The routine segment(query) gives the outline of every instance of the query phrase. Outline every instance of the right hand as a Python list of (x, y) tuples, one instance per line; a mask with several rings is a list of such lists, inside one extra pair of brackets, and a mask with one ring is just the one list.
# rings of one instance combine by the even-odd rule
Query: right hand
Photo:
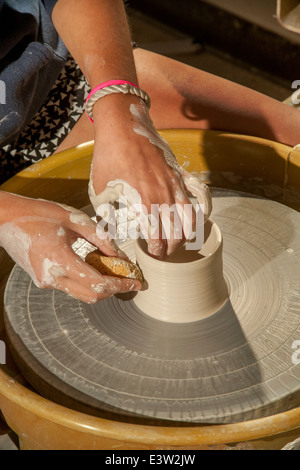
[[(95, 127), (95, 137), (94, 152), (89, 189), (90, 199), (97, 214), (98, 208), (105, 204), (113, 204), (122, 195), (127, 201), (128, 214), (134, 214), (134, 219), (139, 221), (144, 229), (144, 235), (147, 240), (149, 254), (159, 259), (165, 258), (173, 253), (194, 231), (196, 223), (196, 215), (188, 195), (193, 195), (204, 208), (204, 219), (209, 218), (212, 208), (211, 194), (207, 186), (189, 173), (178, 164), (175, 156), (169, 145), (159, 134), (154, 127), (146, 105), (137, 97), (116, 94), (104, 98), (96, 103), (94, 107)], [(155, 216), (154, 231), (149, 220), (149, 214)], [(185, 209), (189, 206), (193, 210), (189, 212)], [(152, 212), (153, 207), (158, 207), (157, 211)], [(122, 188), (119, 195), (118, 186)], [(142, 206), (144, 210), (138, 210)]]
[(72, 244), (79, 238), (83, 238), (95, 246), (105, 255), (126, 258), (125, 254), (120, 251), (109, 238), (103, 239), (98, 238), (96, 229), (97, 224), (84, 213), (80, 211), (70, 207), (42, 200), (26, 198), (8, 193), (0, 192), (1, 207), (0, 220), (0, 244), (17, 264), (23, 268), (31, 277), (34, 283), (40, 288), (51, 288), (60, 290), (74, 297), (87, 303), (95, 303), (112, 295), (140, 289), (141, 285), (138, 281), (130, 279), (122, 279), (102, 275), (82, 260), (72, 249)]

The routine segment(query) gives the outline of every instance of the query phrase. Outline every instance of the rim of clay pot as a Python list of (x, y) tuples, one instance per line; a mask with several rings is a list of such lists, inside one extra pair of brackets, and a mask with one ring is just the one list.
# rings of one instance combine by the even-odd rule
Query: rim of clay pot
[[(135, 242), (135, 252), (147, 258), (147, 262), (156, 265), (160, 264), (160, 267), (164, 266), (165, 269), (171, 269), (177, 264), (183, 266), (191, 265), (195, 263), (200, 263), (205, 264), (206, 260), (219, 253), (219, 250), (222, 250), (223, 246), (223, 238), (221, 230), (218, 226), (213, 220), (209, 219), (206, 223), (206, 229), (209, 225), (211, 229), (209, 234), (204, 235), (204, 239), (202, 247), (198, 250), (195, 250), (195, 259), (190, 260), (186, 261), (176, 261), (172, 254), (169, 258), (161, 260), (154, 257), (149, 254), (147, 250), (147, 244), (146, 240), (142, 238), (138, 238)], [(208, 238), (212, 230), (214, 231), (214, 244), (212, 248), (208, 254), (205, 250), (209, 247), (209, 242)], [(186, 252), (187, 253), (191, 252), (192, 254), (193, 250), (186, 250), (184, 245), (178, 249)]]
[(206, 231), (203, 244), (201, 249), (190, 253), (182, 247), (178, 249), (166, 260), (160, 260), (152, 257), (147, 251), (147, 245), (144, 239), (137, 240), (135, 245), (136, 255), (136, 263), (140, 266), (146, 282), (145, 287), (132, 299), (136, 306), (145, 314), (158, 320), (174, 323), (187, 323), (194, 322), (213, 315), (223, 307), (229, 296), (228, 285), (223, 274), (223, 261), (222, 256), (223, 240), (221, 231), (215, 222), (211, 220), (206, 223)]

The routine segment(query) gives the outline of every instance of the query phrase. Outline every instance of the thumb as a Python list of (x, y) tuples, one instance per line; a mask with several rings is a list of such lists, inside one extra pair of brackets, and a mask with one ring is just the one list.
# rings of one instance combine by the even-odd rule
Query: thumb
[(118, 246), (114, 239), (111, 237), (109, 232), (105, 232), (100, 223), (97, 223), (84, 213), (82, 213), (80, 221), (75, 222), (72, 227), (72, 230), (76, 232), (79, 238), (83, 238), (84, 239), (99, 249), (101, 253), (107, 256), (119, 257), (123, 259), (128, 260), (127, 256)]

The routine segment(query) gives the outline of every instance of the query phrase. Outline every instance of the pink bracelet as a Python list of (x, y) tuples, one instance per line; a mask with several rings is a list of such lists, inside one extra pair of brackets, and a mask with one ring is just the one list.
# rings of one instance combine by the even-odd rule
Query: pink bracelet
[(87, 97), (85, 104), (87, 115), (90, 121), (93, 123), (93, 112), (92, 112), (94, 104), (101, 98), (106, 95), (112, 93), (129, 93), (138, 96), (144, 100), (148, 107), (150, 107), (150, 99), (146, 92), (142, 90), (136, 85), (128, 81), (120, 80), (110, 80), (99, 85), (92, 90)]

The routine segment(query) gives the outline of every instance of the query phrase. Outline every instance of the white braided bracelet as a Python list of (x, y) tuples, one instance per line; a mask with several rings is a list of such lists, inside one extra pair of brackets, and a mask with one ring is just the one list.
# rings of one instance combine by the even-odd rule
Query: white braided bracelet
[(131, 94), (140, 97), (146, 104), (150, 108), (151, 103), (149, 95), (144, 91), (140, 88), (132, 83), (119, 80), (112, 80), (96, 87), (96, 88), (91, 91), (86, 100), (86, 104), (85, 105), (87, 114), (91, 122), (93, 122), (93, 107), (96, 102), (103, 97), (110, 94), (115, 93)]

